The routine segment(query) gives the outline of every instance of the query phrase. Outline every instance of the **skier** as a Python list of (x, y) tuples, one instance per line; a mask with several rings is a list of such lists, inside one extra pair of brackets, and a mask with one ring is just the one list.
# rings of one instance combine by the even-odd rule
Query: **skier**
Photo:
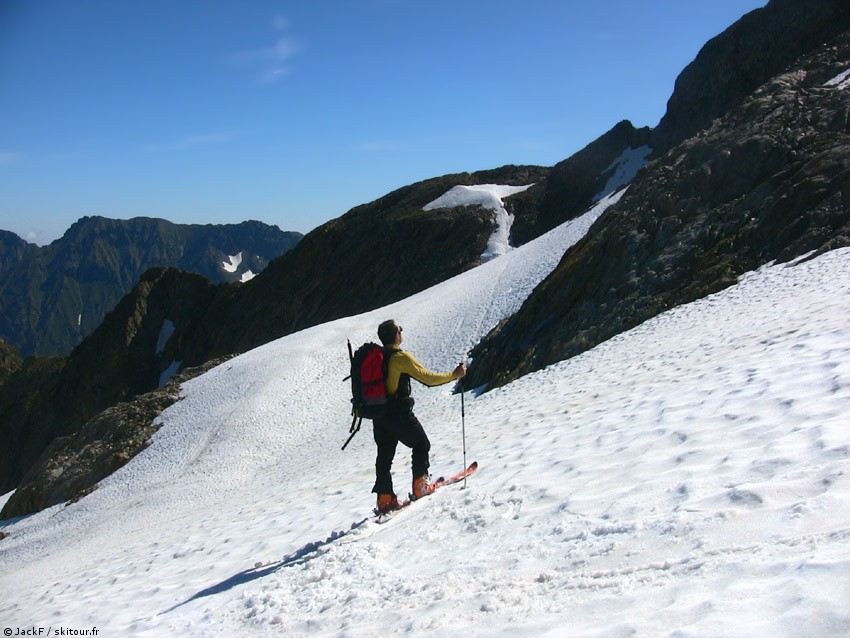
[(442, 385), (466, 376), (466, 365), (460, 364), (452, 372), (438, 373), (431, 372), (419, 363), (413, 355), (401, 349), (403, 330), (393, 319), (379, 324), (378, 335), (388, 355), (386, 386), (389, 402), (386, 416), (373, 420), (374, 436), (377, 447), (376, 470), (376, 481), (372, 491), (377, 494), (377, 509), (381, 512), (388, 512), (401, 506), (393, 490), (391, 467), (399, 441), (412, 449), (412, 498), (417, 499), (431, 493), (434, 488), (428, 477), (430, 442), (420, 422), (413, 413), (414, 401), (411, 397), (411, 378), (429, 386)]

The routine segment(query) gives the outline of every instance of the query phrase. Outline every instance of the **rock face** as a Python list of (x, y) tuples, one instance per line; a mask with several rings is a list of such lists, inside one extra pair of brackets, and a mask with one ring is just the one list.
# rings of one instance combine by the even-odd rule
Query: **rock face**
[(32, 244), (26, 242), (15, 234), (4, 230), (0, 230), (0, 273), (11, 267), (35, 255), (38, 251), (38, 247)]
[(739, 275), (774, 260), (786, 262), (808, 253), (850, 244), (850, 81), (840, 81), (850, 65), (850, 33), (846, 32), (758, 88), (738, 106), (643, 169), (620, 202), (601, 217), (585, 239), (568, 252), (550, 277), (542, 283), (516, 315), (488, 336), (475, 350), (471, 376), (474, 384), (501, 385), (524, 374), (575, 355), (676, 305), (689, 302), (733, 284)]
[(10, 377), (12, 373), (20, 369), (23, 361), (19, 353), (0, 338), (0, 386)]
[(161, 219), (139, 218), (124, 221), (97, 217), (85, 217), (74, 224), (62, 238), (45, 247), (34, 246), (5, 231), (0, 232), (0, 334), (24, 355), (66, 355), (100, 324), (106, 314), (135, 285), (142, 273), (153, 267), (171, 266), (203, 275), (214, 282), (239, 281), (250, 268), (256, 274), (272, 259), (292, 248), (302, 238), (299, 233), (284, 232), (276, 227), (256, 222), (246, 222), (235, 225), (177, 225)]
[(173, 362), (172, 355), (179, 342), (173, 336), (177, 330), (200, 320), (212, 299), (216, 288), (204, 277), (172, 269), (154, 269), (145, 274), (137, 286), (107, 316), (101, 326), (66, 358), (31, 357), (0, 386), (0, 491), (5, 492), (13, 488), (54, 438), (71, 436), (89, 419), (108, 407), (159, 387), (164, 380), (161, 375)]
[(678, 77), (664, 117), (653, 132), (653, 146), (659, 155), (708, 126), (714, 119), (722, 116), (738, 105), (758, 87), (783, 71), (797, 59), (843, 32), (850, 24), (850, 4), (842, 0), (819, 0), (813, 3), (802, 0), (773, 0), (766, 6), (749, 13), (705, 45), (692, 63), (687, 66)]
[(19, 480), (54, 437), (60, 425), (58, 421), (60, 406), (53, 401), (65, 363), (65, 359), (58, 357), (28, 358), (19, 369), (14, 372), (0, 388), (0, 462), (0, 491), (6, 493), (15, 487)]
[(516, 217), (512, 229), (514, 245), (521, 245), (580, 215), (606, 192), (606, 187), (617, 167), (617, 162), (626, 152), (646, 147), (645, 155), (650, 153), (651, 133), (649, 128), (635, 129), (629, 121), (622, 121), (602, 136), (569, 158), (555, 165), (546, 177), (529, 190), (510, 198), (505, 206)]
[(163, 410), (178, 400), (180, 384), (220, 364), (223, 360), (216, 360), (198, 368), (186, 370), (162, 388), (138, 397), (131, 402), (122, 402), (105, 410), (90, 420), (73, 435), (55, 438), (23, 479), (0, 513), (0, 518), (10, 518), (41, 510), (68, 501), (74, 502), (97, 488), (97, 483), (125, 464), (148, 445), (153, 434), (160, 426), (156, 418)]

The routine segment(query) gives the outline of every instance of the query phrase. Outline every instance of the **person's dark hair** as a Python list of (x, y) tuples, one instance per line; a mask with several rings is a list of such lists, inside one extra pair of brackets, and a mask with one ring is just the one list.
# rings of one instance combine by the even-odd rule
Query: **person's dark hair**
[(378, 336), (384, 346), (390, 345), (394, 343), (398, 333), (398, 329), (395, 320), (390, 319), (381, 323), (378, 328)]

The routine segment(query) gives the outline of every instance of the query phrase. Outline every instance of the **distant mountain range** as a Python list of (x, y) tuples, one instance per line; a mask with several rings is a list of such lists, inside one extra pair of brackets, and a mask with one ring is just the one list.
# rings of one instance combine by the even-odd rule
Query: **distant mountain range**
[(124, 221), (95, 216), (81, 218), (58, 240), (45, 247), (29, 244), (13, 233), (0, 230), (0, 336), (23, 355), (66, 355), (99, 325), (108, 311), (135, 286), (143, 273), (151, 267), (171, 266), (202, 275), (215, 283), (245, 281), (262, 271), (270, 260), (297, 245), (303, 235), (254, 221), (231, 225), (181, 225), (158, 219), (140, 217)]
[[(20, 485), (1, 515), (17, 516), (69, 499), (127, 460), (144, 442), (122, 447), (97, 415), (123, 401), (113, 417), (119, 421), (145, 393), (145, 415), (164, 405), (151, 395), (174, 373), (244, 351), (310, 326), (388, 305), (478, 265), (498, 222), (495, 210), (479, 205), (429, 206), (454, 187), (476, 185), (530, 186), (504, 199), (504, 208), (512, 216), (511, 239), (516, 247), (585, 212), (603, 195), (629, 181), (628, 191), (607, 210), (511, 318), (495, 328), (475, 350), (469, 376), (473, 385), (494, 387), (588, 349), (676, 305), (693, 301), (735, 283), (740, 275), (773, 260), (786, 262), (850, 243), (850, 4), (845, 0), (772, 0), (708, 42), (678, 78), (664, 118), (655, 129), (636, 128), (626, 120), (554, 167), (516, 166), (437, 177), (402, 188), (318, 227), (244, 285), (213, 285), (208, 279), (173, 268), (148, 270), (70, 356), (22, 360), (14, 351), (0, 348), (0, 373), (9, 377), (0, 387), (0, 493)], [(89, 483), (58, 486), (56, 478), (95, 448), (109, 461), (87, 475)], [(73, 324), (82, 308), (83, 293), (67, 293), (57, 325)], [(17, 289), (40, 303), (45, 290), (76, 290), (37, 273), (39, 284)], [(0, 253), (4, 276), (9, 266), (33, 248), (15, 243)], [(245, 245), (220, 246), (214, 260), (233, 265)], [(345, 375), (344, 335), (340, 336), (340, 379)], [(5, 288), (0, 288), (0, 303), (8, 303)]]

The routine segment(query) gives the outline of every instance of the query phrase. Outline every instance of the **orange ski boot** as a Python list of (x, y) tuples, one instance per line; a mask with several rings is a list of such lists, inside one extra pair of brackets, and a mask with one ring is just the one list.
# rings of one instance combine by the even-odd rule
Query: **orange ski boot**
[(395, 494), (378, 494), (377, 499), (377, 510), (381, 513), (386, 513), (401, 508), (401, 504), (398, 500)]
[(429, 476), (425, 474), (413, 480), (413, 489), (412, 496), (413, 500), (419, 499), (434, 492), (436, 485), (429, 482)]

